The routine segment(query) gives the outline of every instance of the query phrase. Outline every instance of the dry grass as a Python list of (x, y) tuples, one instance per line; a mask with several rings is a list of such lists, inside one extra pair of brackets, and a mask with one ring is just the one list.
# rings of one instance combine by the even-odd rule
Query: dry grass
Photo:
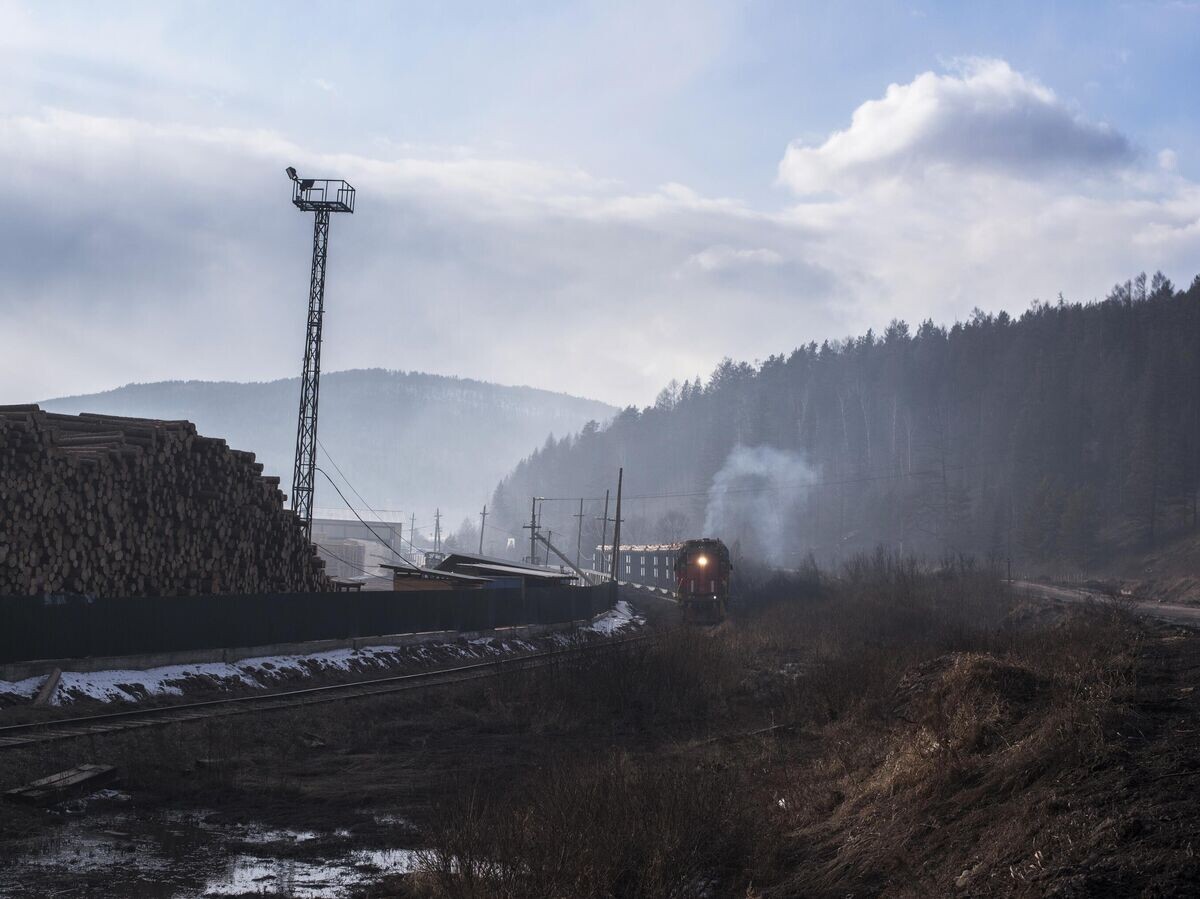
[(653, 642), (633, 646), (617, 652), (561, 657), (550, 667), (508, 677), (488, 686), (487, 704), (480, 710), (485, 717), (501, 711), (516, 727), (532, 733), (597, 732), (631, 734), (680, 731), (719, 715), (741, 672), (725, 641), (711, 639), (703, 630), (675, 629)]
[[(993, 571), (958, 559), (930, 569), (885, 553), (855, 560), (833, 579), (805, 571), (760, 582), (771, 601), (743, 602), (734, 621), (717, 629), (680, 631), (616, 664), (597, 659), (518, 684), (490, 700), (533, 734), (583, 730), (606, 738), (511, 785), (466, 782), (437, 810), (426, 874), (409, 885), (417, 894), (442, 897), (593, 896), (747, 895), (922, 894), (950, 891), (973, 852), (976, 865), (1000, 865), (1017, 830), (1042, 827), (1045, 815), (1020, 806), (1024, 792), (1110, 762), (1134, 684), (1139, 629), (1117, 608), (1095, 608), (1032, 624)], [(977, 839), (986, 831), (999, 840), (990, 855)], [(789, 727), (739, 739), (772, 723)]]
[(751, 868), (759, 848), (762, 819), (747, 799), (749, 772), (664, 760), (653, 764), (617, 751), (586, 760), (565, 761), (539, 774), (536, 789), (497, 793), (468, 788), (446, 807), (426, 858), (426, 885), (432, 895), (465, 899), (480, 897), (664, 897), (693, 897)]
[[(793, 871), (775, 888), (779, 895), (829, 895), (860, 891), (898, 895), (939, 893), (1006, 874), (987, 891), (1020, 891), (1032, 875), (1029, 866), (1048, 879), (1052, 849), (1060, 871), (1070, 866), (1065, 857), (1086, 857), (1086, 822), (1098, 813), (1081, 808), (1071, 827), (1054, 819), (1071, 801), (1061, 799), (1083, 779), (1120, 770), (1127, 755), (1122, 731), (1132, 720), (1140, 629), (1119, 610), (1101, 608), (1072, 611), (1052, 626), (1029, 629), (1002, 628), (939, 647), (944, 651), (911, 665), (872, 701), (863, 702), (825, 728), (819, 752), (780, 767), (778, 789), (789, 798)], [(1006, 876), (1010, 866), (1024, 874)]]

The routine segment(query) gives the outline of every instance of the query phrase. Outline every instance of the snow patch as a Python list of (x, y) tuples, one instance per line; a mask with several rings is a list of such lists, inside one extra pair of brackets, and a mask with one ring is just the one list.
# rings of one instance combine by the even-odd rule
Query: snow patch
[[(263, 688), (287, 679), (333, 673), (365, 672), (392, 668), (404, 664), (480, 659), (516, 652), (531, 652), (539, 649), (536, 643), (517, 637), (486, 636), (443, 643), (335, 649), (306, 655), (273, 655), (248, 658), (232, 663), (218, 662), (90, 672), (63, 672), (53, 702), (61, 705), (85, 699), (101, 702), (135, 701), (164, 696), (181, 696), (199, 686), (223, 688), (240, 687)], [(623, 599), (613, 608), (579, 630), (608, 638), (645, 623)], [(45, 681), (44, 675), (13, 682), (0, 681), (0, 696), (31, 699)], [(543, 639), (543, 644), (566, 646), (574, 640), (571, 635), (556, 631)]]
[(35, 696), (47, 679), (47, 676), (41, 675), (17, 681), (0, 681), (0, 696), (12, 696), (29, 699)]
[(73, 699), (88, 698), (104, 702), (137, 698), (146, 696), (183, 695), (183, 684), (193, 678), (215, 679), (227, 681), (234, 680), (253, 686), (256, 682), (236, 666), (223, 663), (204, 663), (200, 664), (167, 666), (142, 670), (114, 670), (91, 672), (62, 672), (54, 703), (58, 704), (61, 696)]
[(629, 628), (644, 624), (644, 618), (636, 614), (630, 604), (624, 600), (619, 600), (613, 609), (597, 617), (585, 630), (607, 636), (611, 636)]

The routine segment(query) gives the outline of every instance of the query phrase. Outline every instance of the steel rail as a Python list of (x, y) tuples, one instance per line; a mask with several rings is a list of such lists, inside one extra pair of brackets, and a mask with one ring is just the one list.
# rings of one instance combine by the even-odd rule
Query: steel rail
[(340, 700), (362, 698), (415, 689), (430, 688), (497, 676), (505, 673), (544, 667), (557, 660), (602, 651), (609, 651), (655, 640), (658, 636), (651, 634), (494, 659), (446, 668), (284, 691), (160, 706), (93, 715), (0, 726), (0, 751), (79, 737), (113, 733), (139, 728), (196, 721), (256, 712), (278, 711)]

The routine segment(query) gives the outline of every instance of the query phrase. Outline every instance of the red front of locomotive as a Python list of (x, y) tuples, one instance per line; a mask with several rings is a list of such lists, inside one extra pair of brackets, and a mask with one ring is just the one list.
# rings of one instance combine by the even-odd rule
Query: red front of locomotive
[(728, 550), (721, 540), (714, 539), (687, 540), (679, 550), (675, 562), (676, 584), (676, 596), (682, 609), (684, 620), (702, 623), (717, 623), (725, 617), (729, 593), (729, 583), (732, 567)]

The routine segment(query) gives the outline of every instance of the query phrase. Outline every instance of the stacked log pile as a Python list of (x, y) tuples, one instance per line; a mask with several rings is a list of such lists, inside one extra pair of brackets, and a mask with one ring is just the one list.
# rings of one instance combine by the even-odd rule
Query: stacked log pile
[(85, 594), (101, 596), (167, 596), (221, 593), (306, 592), (332, 589), (314, 546), (306, 539), (295, 514), (286, 509), (278, 478), (264, 476), (253, 454), (230, 449), (223, 440), (198, 435), (193, 423), (86, 414), (75, 416), (45, 412), (35, 405), (0, 406), (0, 595)]

